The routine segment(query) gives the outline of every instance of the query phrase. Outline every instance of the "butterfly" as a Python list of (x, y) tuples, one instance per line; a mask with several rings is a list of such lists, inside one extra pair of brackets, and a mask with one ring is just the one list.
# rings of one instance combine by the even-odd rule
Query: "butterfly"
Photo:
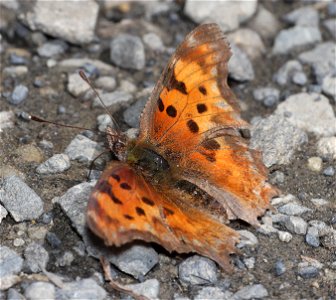
[(171, 58), (154, 89), (141, 115), (139, 136), (135, 139), (129, 139), (126, 135), (111, 127), (107, 128), (107, 136), (110, 149), (117, 159), (110, 161), (94, 188), (89, 200), (87, 211), (87, 223), (90, 229), (108, 245), (120, 246), (134, 240), (142, 240), (159, 244), (169, 251), (175, 251), (180, 253), (195, 252), (212, 259), (226, 270), (231, 270), (229, 255), (236, 252), (236, 244), (239, 240), (239, 234), (227, 225), (230, 220), (239, 219), (258, 227), (258, 218), (270, 207), (269, 201), (278, 191), (267, 182), (267, 171), (261, 160), (260, 153), (249, 148), (249, 124), (241, 118), (239, 105), (227, 82), (228, 72), (228, 63), (231, 53), (229, 46), (220, 28), (215, 24), (205, 24), (199, 26), (188, 35)]

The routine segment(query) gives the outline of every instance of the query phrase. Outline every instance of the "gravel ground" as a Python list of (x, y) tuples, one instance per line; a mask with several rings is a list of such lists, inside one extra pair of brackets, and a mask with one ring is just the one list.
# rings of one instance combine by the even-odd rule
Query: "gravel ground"
[[(0, 299), (131, 299), (126, 295), (114, 290), (105, 282), (98, 257), (104, 253), (111, 263), (111, 276), (137, 294), (155, 299), (336, 299), (336, 123), (335, 112), (336, 90), (336, 23), (336, 4), (331, 1), (322, 2), (309, 0), (210, 2), (183, 1), (116, 3), (111, 1), (59, 2), (2, 0), (0, 4), (1, 75), (0, 132)], [(235, 272), (229, 275), (209, 259), (192, 254), (186, 255), (169, 254), (159, 246), (139, 242), (116, 249), (107, 249), (86, 229), (84, 216), (87, 199), (94, 184), (109, 157), (104, 156), (97, 160), (88, 183), (89, 166), (95, 156), (104, 150), (104, 130), (110, 122), (109, 117), (78, 74), (80, 68), (85, 70), (123, 129), (135, 135), (141, 111), (168, 58), (187, 33), (198, 24), (209, 21), (218, 23), (226, 32), (234, 54), (229, 65), (231, 86), (240, 100), (244, 118), (252, 124), (252, 145), (263, 150), (263, 161), (270, 171), (270, 181), (282, 190), (281, 197), (271, 200), (276, 210), (266, 213), (258, 230), (238, 222), (232, 224), (244, 237), (239, 245), (243, 255), (233, 257)], [(89, 129), (71, 129), (29, 121), (28, 113), (56, 122)]]

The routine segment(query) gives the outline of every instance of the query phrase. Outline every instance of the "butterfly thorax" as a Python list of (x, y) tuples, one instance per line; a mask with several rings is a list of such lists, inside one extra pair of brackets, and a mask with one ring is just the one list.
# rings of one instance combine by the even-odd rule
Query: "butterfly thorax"
[(150, 145), (142, 144), (135, 144), (130, 141), (129, 144), (129, 148), (126, 160), (130, 164), (134, 166), (137, 169), (141, 170), (141, 172), (149, 176), (159, 177), (163, 172), (168, 175), (170, 167), (168, 161), (155, 151), (156, 150), (151, 149)]

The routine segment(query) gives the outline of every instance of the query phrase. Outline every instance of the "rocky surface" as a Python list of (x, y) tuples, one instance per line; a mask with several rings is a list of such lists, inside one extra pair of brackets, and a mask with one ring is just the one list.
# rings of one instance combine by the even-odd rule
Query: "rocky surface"
[[(2, 16), (0, 23), (1, 87), (0, 119), (0, 299), (131, 299), (127, 295), (112, 289), (104, 277), (99, 259), (103, 254), (110, 262), (112, 278), (134, 293), (154, 299), (334, 299), (336, 275), (336, 190), (335, 45), (335, 28), (336, 4), (331, 1), (225, 1), (217, 2), (181, 1), (125, 3), (87, 0), (84, 6), (75, 1), (12, 1), (0, 1)], [(170, 55), (188, 32), (198, 24), (209, 21), (217, 22), (228, 35), (233, 54), (229, 64), (229, 82), (241, 104), (243, 118), (251, 123), (251, 145), (263, 151), (262, 158), (269, 171), (269, 180), (281, 190), (281, 195), (272, 200), (273, 210), (266, 213), (260, 220), (261, 226), (257, 229), (238, 222), (231, 223), (242, 234), (238, 247), (241, 254), (232, 257), (235, 272), (228, 274), (211, 260), (197, 255), (169, 253), (157, 245), (138, 242), (119, 248), (107, 247), (86, 228), (86, 205), (95, 182), (110, 158), (105, 154), (91, 162), (106, 149), (104, 129), (113, 122), (88, 85), (78, 74), (78, 69), (83, 69), (120, 127), (134, 137), (138, 134), (139, 116)], [(82, 128), (77, 130), (30, 121), (29, 113), (52, 121)]]

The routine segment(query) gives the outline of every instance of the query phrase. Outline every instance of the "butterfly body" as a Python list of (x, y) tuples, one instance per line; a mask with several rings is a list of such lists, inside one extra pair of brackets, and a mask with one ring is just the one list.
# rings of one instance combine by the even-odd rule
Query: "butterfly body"
[(89, 227), (109, 245), (119, 246), (136, 239), (159, 243), (169, 251), (186, 252), (197, 252), (213, 259), (226, 269), (230, 269), (229, 254), (236, 252), (235, 244), (238, 240), (238, 235), (234, 230), (223, 224), (232, 219), (241, 219), (253, 225), (258, 226), (257, 217), (263, 214), (268, 207), (270, 198), (277, 194), (277, 190), (267, 183), (267, 171), (261, 161), (259, 153), (248, 146), (248, 124), (239, 116), (239, 104), (227, 84), (227, 64), (231, 54), (227, 42), (216, 24), (206, 24), (198, 27), (189, 34), (173, 56), (153, 91), (141, 117), (139, 138), (129, 140), (124, 135), (112, 129), (108, 131), (108, 139), (111, 150), (119, 160), (110, 162), (99, 180), (89, 200), (87, 218)]

